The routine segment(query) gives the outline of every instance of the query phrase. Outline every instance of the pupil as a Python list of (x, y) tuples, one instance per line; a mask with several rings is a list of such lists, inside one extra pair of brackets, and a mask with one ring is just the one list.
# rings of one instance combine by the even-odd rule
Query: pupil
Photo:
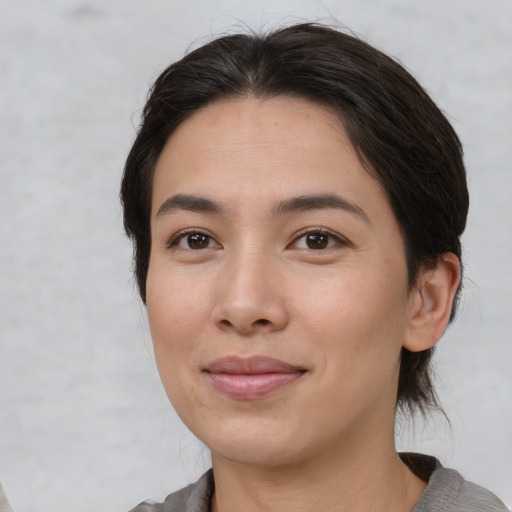
[(195, 249), (200, 249), (204, 248), (208, 246), (208, 237), (209, 236), (198, 233), (193, 234), (189, 235), (187, 241), (190, 248)]
[(323, 249), (327, 247), (328, 243), (328, 235), (320, 233), (308, 234), (306, 240), (307, 246), (311, 249)]

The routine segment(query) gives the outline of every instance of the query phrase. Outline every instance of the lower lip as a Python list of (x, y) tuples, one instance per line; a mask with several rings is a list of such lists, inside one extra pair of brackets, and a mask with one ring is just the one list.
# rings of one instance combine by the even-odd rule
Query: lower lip
[(248, 400), (263, 398), (292, 383), (299, 379), (303, 374), (303, 372), (283, 372), (285, 373), (243, 374), (209, 373), (208, 375), (214, 387), (223, 394), (233, 399)]

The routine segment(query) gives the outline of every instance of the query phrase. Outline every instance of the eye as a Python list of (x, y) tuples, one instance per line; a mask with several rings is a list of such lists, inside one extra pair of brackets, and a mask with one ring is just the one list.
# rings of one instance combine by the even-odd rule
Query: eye
[(200, 232), (188, 232), (177, 236), (174, 240), (171, 241), (170, 246), (178, 247), (185, 250), (199, 250), (212, 248), (219, 247), (218, 243), (210, 236), (204, 233)]
[(327, 231), (319, 230), (315, 230), (304, 234), (298, 238), (294, 243), (295, 247), (300, 249), (317, 250), (324, 250), (339, 245), (346, 245), (341, 238)]

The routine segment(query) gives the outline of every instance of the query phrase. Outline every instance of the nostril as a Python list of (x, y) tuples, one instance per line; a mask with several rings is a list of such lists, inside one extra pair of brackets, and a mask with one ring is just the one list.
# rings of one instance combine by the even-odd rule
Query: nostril
[(266, 319), (259, 319), (254, 323), (261, 325), (266, 325), (270, 323), (270, 321)]

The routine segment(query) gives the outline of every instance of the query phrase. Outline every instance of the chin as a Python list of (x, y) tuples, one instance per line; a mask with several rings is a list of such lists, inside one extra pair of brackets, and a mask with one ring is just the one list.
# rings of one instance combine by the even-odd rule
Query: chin
[(277, 425), (275, 421), (265, 421), (253, 419), (249, 425), (245, 422), (224, 422), (223, 427), (194, 433), (211, 451), (213, 462), (217, 457), (240, 465), (258, 467), (277, 467), (297, 463), (307, 456), (307, 447), (308, 443), (304, 440), (300, 441), (297, 432), (292, 432), (281, 424)]
[(241, 442), (233, 442), (219, 446), (215, 449), (211, 449), (212, 459), (214, 463), (217, 458), (221, 458), (230, 462), (248, 467), (263, 467), (267, 468), (283, 466), (296, 463), (301, 458), (296, 454), (289, 453), (294, 444), (287, 443), (287, 447), (269, 445), (268, 440), (255, 441), (254, 439)]

